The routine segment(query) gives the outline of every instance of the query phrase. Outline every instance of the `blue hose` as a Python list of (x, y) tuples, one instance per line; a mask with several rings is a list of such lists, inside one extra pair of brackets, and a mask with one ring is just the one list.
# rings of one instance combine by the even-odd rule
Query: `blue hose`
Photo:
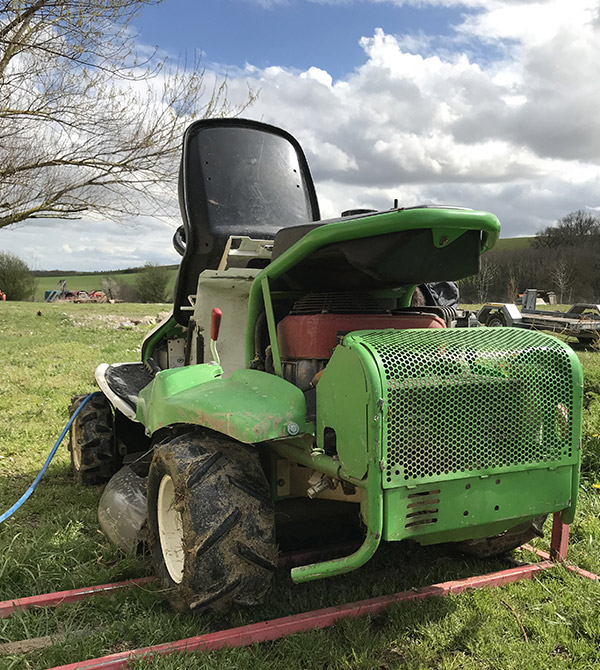
[(0, 524), (7, 519), (22, 506), (25, 501), (31, 496), (50, 464), (57, 450), (76, 417), (89, 400), (95, 396), (101, 395), (101, 392), (95, 392), (88, 395), (79, 406), (72, 415), (52, 449), (47, 458), (43, 466), (33, 482), (27, 490), (15, 504), (0, 516)]

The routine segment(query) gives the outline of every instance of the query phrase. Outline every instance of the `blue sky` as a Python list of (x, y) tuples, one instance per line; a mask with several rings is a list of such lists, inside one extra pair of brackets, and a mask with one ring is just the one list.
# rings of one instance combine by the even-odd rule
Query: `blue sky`
[[(204, 0), (166, 0), (158, 6), (146, 8), (132, 23), (140, 50), (156, 47), (174, 61), (193, 61), (194, 50), (202, 50), (207, 80), (227, 75), (229, 100), (236, 105), (246, 101), (249, 87), (260, 93), (257, 101), (242, 115), (286, 128), (301, 142), (310, 163), (324, 219), (359, 206), (384, 210), (397, 198), (405, 206), (438, 203), (488, 210), (500, 216), (503, 237), (531, 235), (571, 211), (584, 208), (600, 209), (600, 17), (597, 0)], [(176, 215), (167, 223), (145, 216), (121, 225), (88, 217), (72, 222), (39, 221), (0, 231), (0, 249), (15, 252), (36, 269), (100, 270), (179, 261), (169, 243), (180, 218)], [(175, 188), (169, 202), (176, 206)]]
[(248, 62), (259, 69), (274, 66), (306, 70), (313, 65), (326, 70), (336, 79), (344, 77), (364, 61), (364, 52), (359, 43), (361, 37), (373, 35), (377, 27), (388, 33), (416, 34), (422, 31), (442, 37), (452, 34), (452, 26), (467, 8), (427, 7), (398, 6), (387, 2), (375, 3), (364, 1), (354, 3), (324, 4), (300, 0), (266, 5), (248, 0), (212, 0), (201, 2), (186, 0), (169, 0), (159, 5), (146, 8), (135, 21), (141, 40), (174, 53), (198, 49), (202, 51), (207, 63), (243, 68)]

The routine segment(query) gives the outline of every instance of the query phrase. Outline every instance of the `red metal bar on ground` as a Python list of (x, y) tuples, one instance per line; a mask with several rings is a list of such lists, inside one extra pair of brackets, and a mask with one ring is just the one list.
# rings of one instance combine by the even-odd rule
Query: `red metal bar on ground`
[(554, 512), (553, 519), (551, 541), (550, 553), (552, 560), (564, 561), (567, 557), (569, 534), (570, 526), (562, 522), (560, 518), (561, 512)]
[(555, 512), (553, 518), (550, 552), (537, 549), (528, 544), (523, 545), (521, 548), (531, 552), (535, 554), (545, 561), (551, 560), (555, 562), (559, 562), (568, 570), (585, 578), (598, 581), (600, 577), (582, 568), (567, 562), (567, 554), (570, 526), (562, 522), (560, 518), (561, 512)]
[[(591, 580), (600, 580), (600, 576), (599, 576), (580, 567), (566, 562), (561, 562), (564, 568), (578, 575)], [(550, 553), (533, 547), (531, 545), (525, 544), (521, 548), (535, 554), (545, 561), (551, 560)]]
[(325, 628), (334, 624), (340, 619), (378, 613), (400, 602), (458, 593), (466, 589), (502, 585), (524, 579), (531, 579), (533, 575), (554, 566), (554, 562), (548, 560), (460, 580), (449, 581), (399, 593), (313, 611), (185, 639), (56, 667), (51, 670), (115, 670), (127, 668), (128, 664), (142, 657), (151, 657), (156, 654), (161, 655), (185, 651), (211, 651), (226, 647), (240, 647), (259, 642), (276, 640), (290, 634)]
[[(32, 608), (53, 607), (61, 604), (85, 599), (99, 593), (109, 593), (127, 587), (135, 585), (145, 585), (154, 582), (156, 577), (143, 577), (119, 582), (50, 593), (4, 601), (0, 601), (0, 619), (10, 617), (20, 610), (26, 610)], [(279, 555), (279, 567), (287, 567), (316, 561), (325, 553), (334, 549), (347, 549), (346, 545), (336, 545), (338, 546), (291, 552)], [(347, 545), (353, 548), (356, 545)]]
[(25, 610), (36, 607), (42, 607), (57, 606), (63, 603), (73, 602), (87, 598), (92, 595), (100, 593), (107, 593), (124, 588), (129, 588), (134, 585), (144, 585), (153, 581), (154, 577), (144, 577), (119, 582), (62, 591), (32, 596), (0, 602), (0, 618), (6, 618), (11, 616), (20, 610)]

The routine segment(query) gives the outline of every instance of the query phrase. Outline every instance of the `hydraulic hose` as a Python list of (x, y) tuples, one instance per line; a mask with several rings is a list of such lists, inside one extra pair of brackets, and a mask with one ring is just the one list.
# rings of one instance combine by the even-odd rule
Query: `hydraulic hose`
[(28, 489), (14, 505), (2, 514), (0, 516), (0, 524), (7, 519), (24, 504), (24, 503), (32, 494), (48, 468), (57, 450), (76, 417), (89, 400), (95, 396), (101, 395), (101, 392), (95, 392), (88, 395), (77, 408), (69, 420), (49, 454), (42, 468)]

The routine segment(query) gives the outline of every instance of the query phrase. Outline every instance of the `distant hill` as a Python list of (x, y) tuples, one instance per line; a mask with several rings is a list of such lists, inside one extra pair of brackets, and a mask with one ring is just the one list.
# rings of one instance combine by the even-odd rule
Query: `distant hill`
[[(56, 277), (57, 281), (66, 277), (73, 276), (101, 276), (131, 274), (135, 274), (141, 271), (144, 267), (135, 267), (119, 270), (111, 270), (91, 272), (59, 270), (37, 270), (30, 273), (35, 277)], [(179, 266), (176, 264), (164, 266), (171, 270), (176, 270)]]
[(530, 247), (535, 237), (531, 236), (532, 237), (519, 237), (499, 239), (493, 250), (507, 250), (524, 249)]

